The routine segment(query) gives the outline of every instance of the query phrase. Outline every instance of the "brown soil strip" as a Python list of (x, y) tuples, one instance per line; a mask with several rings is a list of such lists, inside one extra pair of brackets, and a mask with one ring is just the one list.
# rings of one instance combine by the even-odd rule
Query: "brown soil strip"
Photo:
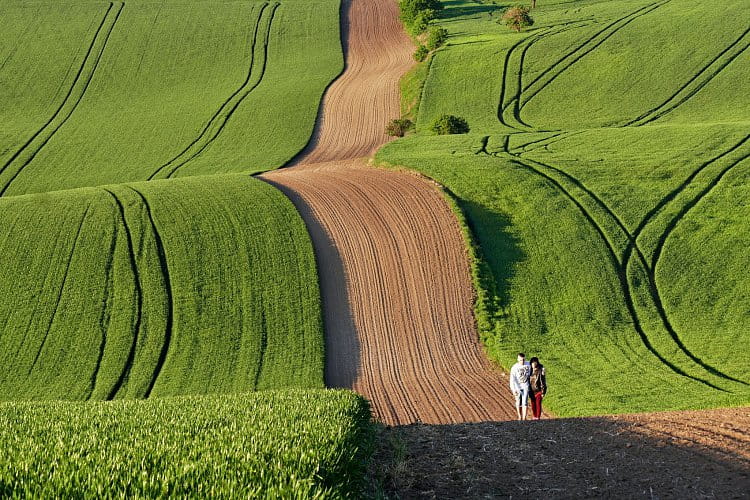
[(473, 292), (465, 246), (458, 224), (437, 187), (414, 175), (368, 168), (362, 159), (388, 140), (383, 130), (390, 119), (399, 116), (398, 78), (411, 66), (412, 46), (397, 20), (398, 12), (395, 0), (344, 0), (344, 34), (348, 68), (326, 93), (318, 126), (310, 145), (294, 166), (260, 176), (290, 196), (302, 215), (313, 238), (319, 270), (325, 315), (327, 359), (326, 382), (331, 387), (349, 387), (371, 399), (375, 417), (388, 424), (470, 422), (514, 418), (506, 378), (489, 364), (480, 347), (472, 313)]
[(610, 498), (747, 498), (750, 491), (750, 449), (747, 445), (750, 432), (750, 408), (729, 409), (548, 420), (537, 422), (507, 422), (443, 425), (414, 425), (384, 429), (371, 471), (372, 487), (391, 498), (574, 498), (596, 496)]

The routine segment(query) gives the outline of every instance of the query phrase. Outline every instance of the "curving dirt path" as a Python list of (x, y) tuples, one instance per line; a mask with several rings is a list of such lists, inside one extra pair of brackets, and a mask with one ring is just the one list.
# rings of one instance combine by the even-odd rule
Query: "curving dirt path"
[(390, 139), (383, 133), (387, 121), (399, 115), (398, 79), (411, 65), (412, 46), (397, 20), (397, 3), (393, 0), (344, 0), (342, 21), (348, 69), (328, 88), (314, 136), (308, 148), (294, 161), (295, 166), (260, 175), (288, 195), (298, 208), (310, 230), (318, 261), (325, 318), (327, 359), (326, 378), (327, 386), (352, 388), (371, 400), (375, 417), (388, 425), (422, 422), (438, 424), (515, 419), (505, 376), (491, 366), (481, 350), (472, 314), (473, 290), (464, 242), (457, 222), (437, 186), (412, 174), (368, 168), (363, 158)]

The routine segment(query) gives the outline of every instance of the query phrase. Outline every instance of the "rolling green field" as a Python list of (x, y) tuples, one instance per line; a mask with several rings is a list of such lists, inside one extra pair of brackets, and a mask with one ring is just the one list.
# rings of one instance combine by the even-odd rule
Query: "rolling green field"
[(241, 392), (274, 387), (323, 387), (323, 344), (319, 290), (312, 246), (303, 223), (290, 201), (274, 188), (247, 176), (221, 175), (98, 187), (6, 198), (0, 201), (0, 239), (3, 257), (0, 261), (0, 355), (5, 368), (0, 375), (0, 399), (127, 399), (169, 395)]
[[(477, 307), (481, 335), (490, 356), (507, 368), (520, 350), (540, 357), (547, 367), (552, 387), (547, 405), (561, 416), (750, 404), (750, 362), (742, 353), (750, 351), (750, 279), (744, 269), (750, 261), (750, 192), (747, 187), (750, 176), (750, 5), (733, 1), (719, 7), (692, 0), (541, 2), (532, 13), (535, 26), (519, 35), (494, 22), (503, 12), (502, 5), (486, 2), (446, 2), (440, 25), (449, 29), (448, 45), (435, 53), (425, 80), (417, 116), (417, 134), (388, 145), (377, 154), (379, 161), (417, 169), (449, 188), (465, 215), (485, 264), (477, 280), (484, 302)], [(464, 136), (428, 136), (431, 122), (445, 112), (466, 118), (472, 131)]]
[(343, 69), (337, 0), (221, 1), (46, 2), (23, 2), (12, 0), (0, 5), (0, 127), (0, 195), (5, 196), (115, 183), (193, 175), (264, 171), (284, 164), (305, 146), (310, 136), (324, 87)]
[(244, 395), (162, 398), (149, 400), (88, 403), (60, 402), (26, 402), (0, 403), (0, 441), (4, 446), (0, 456), (0, 495), (6, 498), (51, 497), (124, 497), (319, 498), (352, 498), (360, 491), (363, 461), (371, 446), (370, 410), (364, 399), (349, 391), (270, 391)]

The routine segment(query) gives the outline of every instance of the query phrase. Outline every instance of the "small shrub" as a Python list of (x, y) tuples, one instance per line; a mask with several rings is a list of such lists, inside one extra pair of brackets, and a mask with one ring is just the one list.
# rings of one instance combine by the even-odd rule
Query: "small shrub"
[(403, 137), (409, 130), (413, 129), (414, 125), (412, 121), (405, 118), (399, 119), (393, 119), (386, 127), (386, 134), (390, 136), (399, 137)]
[(441, 3), (437, 0), (399, 0), (400, 19), (408, 31), (414, 36), (421, 34), (427, 27), (430, 21), (436, 18), (438, 13), (443, 7)]
[(448, 34), (447, 30), (444, 28), (434, 27), (429, 30), (429, 34), (427, 39), (426, 46), (429, 50), (434, 50), (442, 46), (447, 38)]
[(465, 119), (452, 115), (444, 114), (434, 121), (430, 129), (433, 132), (438, 135), (459, 134), (468, 133), (470, 129)]
[(423, 45), (419, 45), (413, 55), (413, 58), (418, 62), (423, 62), (426, 58), (429, 52), (429, 50)]
[(535, 23), (529, 14), (529, 7), (518, 5), (517, 6), (511, 7), (506, 11), (498, 22), (506, 24), (509, 28), (519, 32), (524, 28), (531, 26)]

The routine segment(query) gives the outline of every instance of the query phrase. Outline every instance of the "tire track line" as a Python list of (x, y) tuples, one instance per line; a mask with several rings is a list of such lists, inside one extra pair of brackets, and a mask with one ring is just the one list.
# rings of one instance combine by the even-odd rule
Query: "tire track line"
[[(142, 322), (143, 304), (143, 292), (142, 285), (137, 263), (131, 231), (127, 221), (124, 205), (114, 192), (106, 188), (101, 188), (106, 192), (110, 194), (114, 200), (116, 204), (123, 222), (128, 249), (129, 261), (134, 277), (134, 283), (136, 298), (136, 319), (133, 331), (133, 337), (127, 358), (119, 377), (105, 399), (109, 400), (113, 400), (119, 391), (131, 370), (137, 345)], [(94, 380), (96, 380), (104, 353), (102, 349), (99, 361), (97, 364), (97, 370), (94, 374)]]
[(70, 269), (75, 252), (78, 245), (85, 220), (91, 208), (91, 201), (87, 205), (78, 227), (78, 228), (67, 262), (63, 276), (63, 280), (59, 289), (54, 308), (40, 345), (32, 363), (26, 375), (30, 376), (37, 363), (58, 313), (59, 307), (68, 278)]
[(592, 214), (588, 212), (581, 202), (574, 196), (556, 179), (523, 160), (518, 158), (510, 161), (518, 166), (531, 171), (547, 180), (565, 196), (573, 202), (604, 243), (606, 247), (616, 274), (619, 280), (626, 306), (633, 321), (633, 325), (643, 344), (657, 359), (676, 374), (693, 380), (719, 391), (729, 392), (705, 379), (690, 374), (667, 359), (659, 352), (649, 339), (640, 321), (633, 298), (633, 295), (627, 275), (618, 258), (616, 250), (606, 235), (605, 231), (596, 221)]
[(126, 186), (138, 195), (146, 211), (157, 248), (157, 252), (162, 275), (165, 282), (166, 303), (168, 308), (165, 328), (164, 341), (149, 385), (143, 397), (146, 398), (150, 397), (152, 391), (161, 373), (167, 358), (172, 338), (174, 319), (174, 311), (175, 307), (173, 295), (170, 274), (164, 244), (153, 217), (151, 207), (147, 199), (142, 192), (131, 186)]
[[(15, 167), (14, 172), (0, 191), (0, 197), (4, 195), (10, 186), (48, 143), (54, 135), (68, 120), (77, 108), (84, 96), (94, 76), (111, 35), (124, 7), (124, 2), (111, 2), (102, 20), (90, 45), (79, 70), (64, 100), (52, 116), (0, 169), (0, 174)], [(94, 48), (99, 45), (99, 49)]]
[[(171, 178), (178, 170), (203, 153), (219, 136), (232, 116), (242, 103), (262, 82), (267, 67), (268, 49), (273, 20), (280, 4), (271, 4), (266, 3), (260, 8), (254, 30), (253, 41), (251, 47), (251, 59), (246, 78), (240, 86), (224, 102), (209, 120), (196, 138), (184, 149), (174, 157), (159, 167), (147, 178), (154, 181), (162, 172), (167, 171), (165, 178)], [(257, 81), (253, 81), (254, 71), (260, 65)], [(264, 17), (270, 7), (270, 14)], [(258, 37), (261, 32), (262, 42)], [(260, 51), (256, 58), (256, 50)]]
[(740, 42), (750, 34), (750, 26), (738, 38), (723, 50), (699, 71), (694, 75), (664, 102), (622, 126), (641, 126), (657, 120), (683, 104), (695, 95), (707, 85), (736, 59), (750, 47), (750, 42), (745, 43), (740, 49)]
[[(650, 13), (672, 0), (663, 0), (646, 5), (612, 22), (545, 70), (523, 89), (523, 93), (530, 94), (520, 104), (519, 112), (540, 92), (554, 81), (564, 72), (598, 47), (627, 25), (639, 18)], [(542, 80), (548, 73), (553, 73), (546, 80)]]

